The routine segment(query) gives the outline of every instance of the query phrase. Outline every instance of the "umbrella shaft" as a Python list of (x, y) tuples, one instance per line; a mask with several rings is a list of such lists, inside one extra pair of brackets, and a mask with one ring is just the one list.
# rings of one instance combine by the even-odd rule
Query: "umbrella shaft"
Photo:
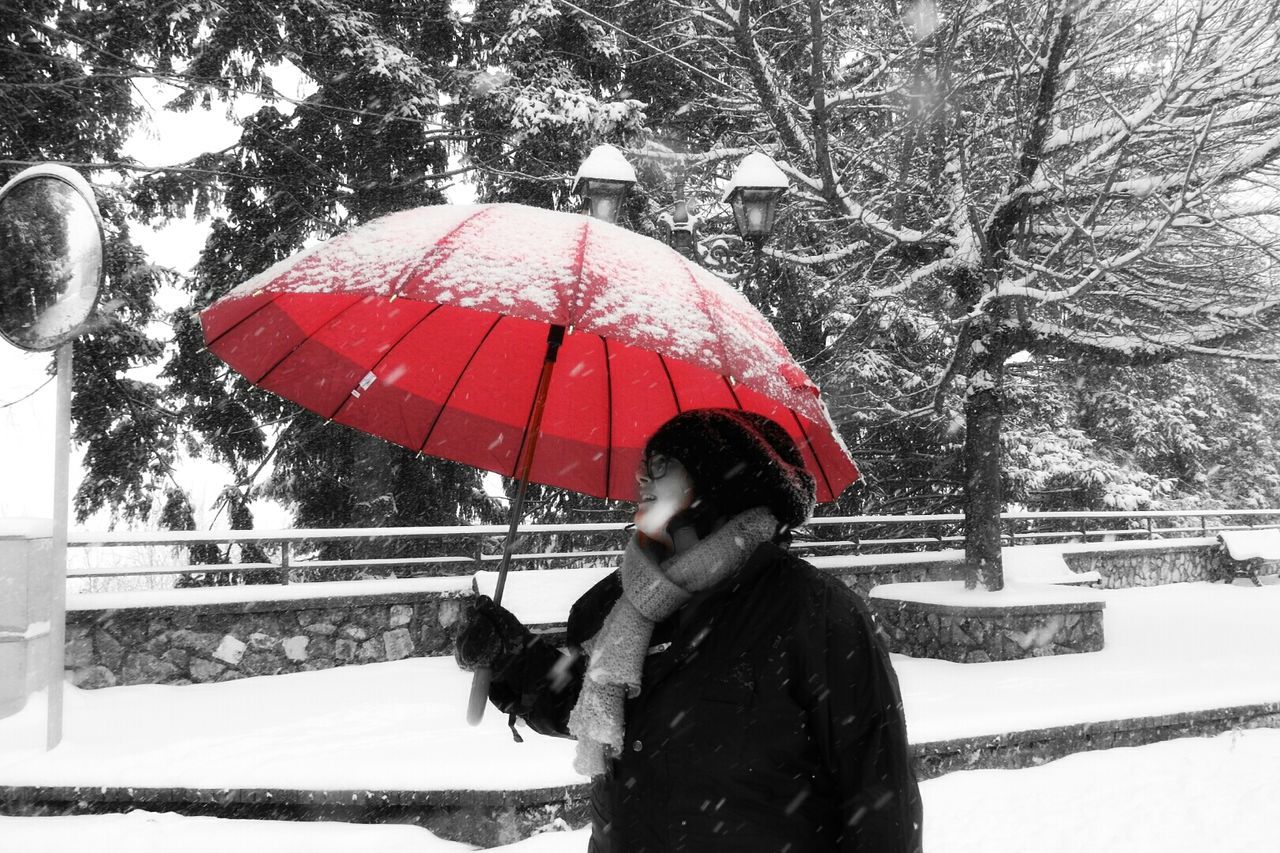
[(552, 325), (549, 330), (546, 353), (533, 405), (525, 431), (525, 442), (519, 465), (519, 480), (516, 497), (511, 509), (508, 533), (505, 540), (503, 555), (493, 598), (495, 603), (501, 603), (511, 556), (514, 549), (515, 538), (521, 517), (550, 382), (560, 347), (564, 339), (565, 327), (561, 325)]

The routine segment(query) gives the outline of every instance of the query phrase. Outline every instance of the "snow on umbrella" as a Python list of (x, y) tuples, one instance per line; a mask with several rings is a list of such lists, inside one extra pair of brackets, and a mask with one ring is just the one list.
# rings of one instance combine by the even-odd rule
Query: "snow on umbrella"
[[(517, 525), (524, 483), (530, 481), (630, 501), (644, 443), (657, 427), (682, 410), (705, 407), (741, 408), (773, 417), (795, 438), (816, 481), (819, 501), (830, 501), (859, 476), (812, 381), (791, 357), (770, 324), (732, 287), (657, 241), (585, 216), (502, 204), (424, 207), (385, 216), (278, 263), (230, 292), (201, 313), (206, 344), (211, 351), (255, 384), (330, 419), (415, 450), (522, 479), (511, 525)], [(504, 561), (495, 598), (501, 598)]]

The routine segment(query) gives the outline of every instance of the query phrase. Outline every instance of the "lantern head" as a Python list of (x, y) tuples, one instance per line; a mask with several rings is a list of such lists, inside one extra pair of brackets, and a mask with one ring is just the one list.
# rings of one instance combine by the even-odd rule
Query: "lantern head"
[(592, 217), (611, 223), (616, 222), (630, 188), (636, 181), (635, 171), (617, 148), (607, 144), (600, 144), (592, 150), (577, 171), (571, 192), (585, 198), (588, 206), (588, 212)]
[(761, 152), (753, 152), (743, 159), (733, 174), (722, 201), (731, 205), (740, 235), (747, 241), (759, 244), (769, 237), (773, 229), (778, 201), (790, 185), (785, 175), (771, 158)]

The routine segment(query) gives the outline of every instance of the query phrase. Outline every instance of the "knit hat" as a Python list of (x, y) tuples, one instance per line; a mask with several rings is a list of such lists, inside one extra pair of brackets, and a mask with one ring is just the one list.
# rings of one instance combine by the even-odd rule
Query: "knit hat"
[(767, 417), (753, 412), (721, 408), (688, 410), (667, 421), (650, 438), (645, 449), (645, 457), (658, 454), (678, 460), (689, 473), (698, 499), (722, 515), (732, 517), (757, 506), (768, 507), (784, 529), (794, 528), (808, 519), (815, 505), (815, 479), (805, 468), (803, 458), (797, 445), (781, 426)]

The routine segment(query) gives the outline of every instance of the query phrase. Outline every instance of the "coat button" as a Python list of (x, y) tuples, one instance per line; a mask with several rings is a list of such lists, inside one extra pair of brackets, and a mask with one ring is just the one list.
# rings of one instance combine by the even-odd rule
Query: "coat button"
[(643, 749), (643, 745), (642, 741), (637, 739), (631, 745), (632, 750), (635, 752), (641, 752)]

